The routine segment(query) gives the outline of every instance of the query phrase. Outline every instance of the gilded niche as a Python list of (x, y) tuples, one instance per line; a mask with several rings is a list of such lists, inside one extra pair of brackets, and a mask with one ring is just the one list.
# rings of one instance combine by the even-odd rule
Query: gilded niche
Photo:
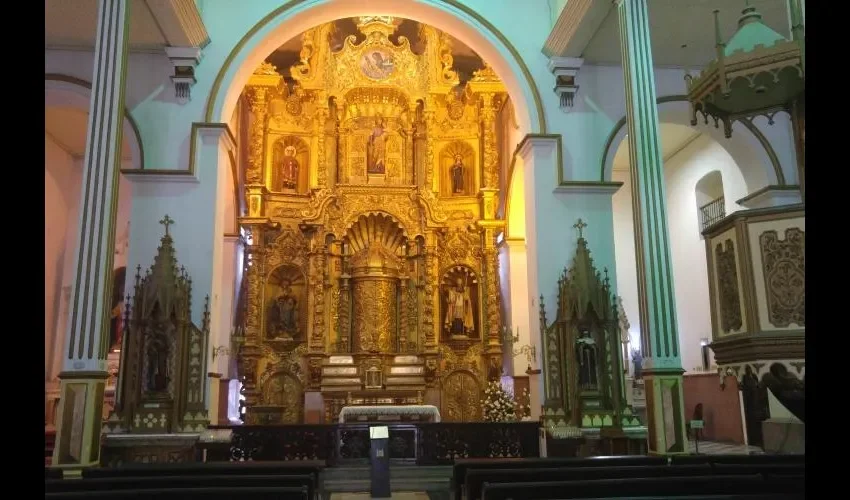
[(479, 329), (480, 323), (478, 312), (479, 294), (479, 281), (474, 271), (464, 266), (453, 266), (443, 274), (441, 291), (442, 319), (442, 332), (446, 339), (457, 338), (480, 337)]
[(721, 331), (725, 334), (738, 331), (742, 328), (743, 324), (738, 283), (738, 275), (734, 242), (730, 239), (726, 239), (724, 248), (723, 243), (718, 243), (715, 248), (715, 254), (718, 289), (718, 301)]
[(441, 196), (469, 196), (473, 194), (475, 189), (475, 149), (466, 142), (458, 140), (450, 143), (443, 147), (440, 157), (440, 190)]
[(805, 232), (798, 228), (790, 228), (785, 231), (784, 239), (780, 240), (777, 230), (763, 232), (759, 238), (767, 299), (767, 305), (769, 320), (775, 327), (787, 327), (794, 323), (801, 327), (805, 326)]

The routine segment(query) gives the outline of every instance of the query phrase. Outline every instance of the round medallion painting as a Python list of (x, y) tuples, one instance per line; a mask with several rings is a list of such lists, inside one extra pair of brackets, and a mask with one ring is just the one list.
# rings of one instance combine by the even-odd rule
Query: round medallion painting
[(383, 80), (390, 76), (394, 68), (392, 56), (389, 52), (381, 49), (368, 50), (362, 54), (360, 62), (361, 71), (369, 78), (377, 80)]

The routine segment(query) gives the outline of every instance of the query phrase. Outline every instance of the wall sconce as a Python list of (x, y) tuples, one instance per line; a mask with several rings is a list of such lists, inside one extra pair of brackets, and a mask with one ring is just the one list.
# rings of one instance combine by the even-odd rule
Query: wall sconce
[(221, 345), (223, 346), (217, 346), (213, 348), (212, 353), (212, 361), (215, 362), (216, 357), (223, 355), (229, 356), (231, 354), (231, 350), (229, 347)]
[(548, 69), (552, 72), (555, 77), (555, 85), (553, 89), (554, 93), (559, 96), (560, 102), (560, 109), (566, 113), (570, 111), (574, 104), (574, 99), (580, 87), (576, 84), (576, 76), (583, 63), (583, 59), (579, 58), (559, 57), (552, 57), (548, 64)]
[(528, 370), (532, 371), (532, 364), (536, 364), (536, 347), (529, 345), (522, 345), (518, 350), (513, 347), (519, 340), (518, 332), (515, 336), (512, 329), (505, 326), (502, 331), (502, 339), (503, 343), (510, 348), (512, 356), (514, 358), (521, 355), (525, 355), (528, 363)]

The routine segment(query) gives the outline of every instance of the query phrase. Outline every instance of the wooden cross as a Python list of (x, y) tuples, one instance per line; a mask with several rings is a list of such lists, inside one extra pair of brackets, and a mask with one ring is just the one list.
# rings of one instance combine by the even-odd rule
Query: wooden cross
[(578, 229), (579, 233), (579, 238), (582, 239), (583, 237), (583, 228), (587, 227), (587, 224), (583, 222), (581, 218), (579, 218), (576, 224), (573, 225), (573, 227)]
[(169, 231), (168, 229), (169, 225), (173, 224), (175, 221), (172, 219), (166, 214), (163, 219), (159, 221), (159, 223), (164, 225), (165, 227), (165, 233), (167, 237), (169, 235)]

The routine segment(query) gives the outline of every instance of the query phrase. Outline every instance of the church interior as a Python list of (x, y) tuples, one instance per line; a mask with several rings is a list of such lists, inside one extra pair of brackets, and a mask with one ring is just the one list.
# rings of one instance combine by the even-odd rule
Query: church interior
[[(219, 0), (45, 0), (45, 498), (72, 498), (106, 487), (115, 498), (554, 498), (649, 498), (660, 491), (686, 498), (804, 498), (805, 465), (805, 0), (675, 0), (601, 0), (541, 0), (522, 5), (505, 0), (357, 0), (223, 2)], [(610, 456), (609, 466), (585, 460)]]

